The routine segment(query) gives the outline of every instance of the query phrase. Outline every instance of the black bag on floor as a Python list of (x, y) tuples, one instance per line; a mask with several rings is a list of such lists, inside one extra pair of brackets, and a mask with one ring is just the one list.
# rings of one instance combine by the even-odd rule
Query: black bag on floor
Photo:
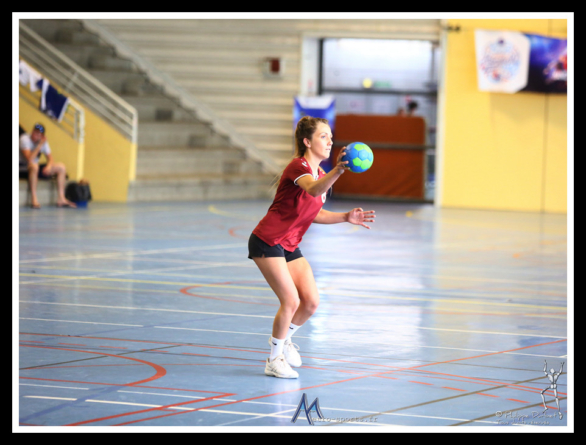
[(88, 182), (83, 180), (78, 181), (80, 182), (72, 182), (67, 185), (65, 191), (65, 197), (69, 200), (77, 204), (82, 203), (86, 203), (92, 199), (90, 187)]

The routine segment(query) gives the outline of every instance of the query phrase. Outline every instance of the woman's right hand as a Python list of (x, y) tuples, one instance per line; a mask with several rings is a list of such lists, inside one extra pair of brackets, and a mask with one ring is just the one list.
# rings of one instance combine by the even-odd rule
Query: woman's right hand
[(343, 156), (346, 154), (346, 147), (344, 146), (340, 151), (338, 155), (335, 168), (339, 170), (338, 171), (341, 175), (345, 171), (350, 169), (347, 165), (349, 161), (342, 161)]

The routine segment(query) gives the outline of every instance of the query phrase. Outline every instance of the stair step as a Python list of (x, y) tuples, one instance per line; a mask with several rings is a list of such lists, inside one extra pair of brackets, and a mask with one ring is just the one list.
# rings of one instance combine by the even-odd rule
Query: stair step
[(100, 70), (120, 72), (136, 72), (138, 71), (132, 61), (117, 57), (113, 55), (107, 54), (96, 54), (90, 56), (88, 66), (92, 70)]
[(120, 94), (126, 92), (135, 94), (149, 83), (147, 76), (141, 73), (135, 72), (113, 71), (92, 69), (88, 68), (88, 72), (116, 94)]
[(55, 41), (55, 38), (57, 31), (65, 29), (81, 30), (83, 27), (80, 21), (64, 19), (21, 19), (22, 22), (47, 41), (51, 42)]
[(102, 46), (91, 46), (67, 44), (55, 42), (51, 42), (55, 48), (84, 69), (88, 70), (90, 65), (90, 58), (96, 55), (114, 55), (114, 50), (110, 48)]
[(139, 122), (146, 121), (186, 121), (194, 118), (194, 114), (189, 110), (184, 109), (169, 98), (161, 95), (148, 95), (140, 96), (122, 95), (121, 97), (136, 109), (139, 117)]
[[(139, 114), (138, 145), (136, 173), (137, 180), (129, 187), (129, 200), (180, 199), (229, 199), (267, 197), (273, 176), (265, 177), (261, 163), (247, 157), (244, 150), (232, 146), (228, 138), (212, 130), (208, 124), (199, 120), (194, 112), (179, 105), (176, 98), (169, 98), (129, 61), (117, 56), (115, 50), (107, 46), (94, 34), (84, 29), (79, 20), (34, 20), (33, 30), (41, 29), (43, 36), (59, 50), (136, 108)], [(242, 22), (247, 30), (243, 33), (234, 34), (224, 21), (198, 23), (181, 21), (182, 26), (194, 24), (194, 32), (178, 32), (172, 22), (151, 21), (157, 27), (155, 33), (147, 21), (105, 20), (106, 27), (165, 72), (169, 73), (180, 84), (251, 140), (269, 148), (267, 156), (277, 152), (279, 161), (283, 152), (290, 158), (292, 142), (292, 97), (297, 93), (300, 68), (299, 37), (296, 32), (277, 36), (266, 36), (248, 21)], [(266, 56), (281, 57), (285, 60), (284, 77), (267, 81), (262, 74), (262, 62)], [(217, 40), (210, 42), (208, 32), (202, 33), (203, 27), (219, 31)], [(167, 32), (161, 33), (159, 26), (167, 27)]]
[(247, 160), (244, 152), (240, 150), (227, 148), (199, 148), (195, 149), (185, 148), (161, 148), (148, 150), (138, 149), (136, 173), (137, 178), (151, 178), (164, 176), (181, 177), (207, 173), (216, 175), (229, 174), (256, 174), (262, 172), (262, 165), (254, 160)]
[(227, 138), (215, 132), (206, 124), (194, 120), (193, 122), (185, 122), (181, 121), (173, 122), (161, 121), (139, 122), (138, 143), (138, 147), (157, 146), (211, 147), (216, 146), (224, 147), (230, 146), (229, 142)]
[(100, 46), (100, 38), (96, 35), (88, 32), (84, 30), (66, 29), (59, 29), (55, 35), (55, 41), (60, 42), (73, 44), (77, 44), (90, 45)]
[[(56, 183), (54, 180), (39, 180), (37, 183), (37, 198), (41, 206), (48, 206), (56, 204), (58, 195)], [(28, 181), (23, 179), (19, 179), (19, 206), (21, 207), (29, 205), (31, 203), (30, 196), (28, 189)]]
[(129, 184), (128, 202), (181, 201), (231, 200), (236, 199), (263, 199), (270, 198), (274, 192), (271, 187), (272, 176), (266, 175), (198, 175), (200, 176), (170, 177), (162, 177), (155, 179), (138, 179)]

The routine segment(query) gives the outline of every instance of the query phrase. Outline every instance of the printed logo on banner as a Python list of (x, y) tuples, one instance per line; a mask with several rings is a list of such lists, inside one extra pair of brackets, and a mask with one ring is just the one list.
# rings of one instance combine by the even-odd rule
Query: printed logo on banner
[(519, 71), (520, 61), (519, 53), (513, 45), (502, 38), (497, 41), (487, 46), (484, 50), (484, 54), (480, 63), (480, 68), (489, 80), (496, 83), (507, 81), (513, 77)]
[(512, 93), (519, 91), (527, 85), (530, 48), (530, 40), (520, 32), (502, 31), (491, 31), (475, 30), (476, 56), (478, 70), (478, 86), (481, 91), (488, 91)]

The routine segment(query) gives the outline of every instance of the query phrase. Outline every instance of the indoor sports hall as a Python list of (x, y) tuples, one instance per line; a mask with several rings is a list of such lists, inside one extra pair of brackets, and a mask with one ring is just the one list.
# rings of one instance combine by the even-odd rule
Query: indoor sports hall
[[(92, 18), (13, 13), (13, 68), (19, 67), (19, 85), (12, 87), (22, 135), (12, 134), (20, 155), (18, 181), (13, 164), (13, 432), (573, 432), (573, 69), (567, 69), (567, 50), (573, 56), (573, 13), (493, 17), (364, 14), (259, 16), (95, 14)], [(331, 154), (319, 164), (326, 178), (335, 173), (342, 148), (359, 141), (373, 156), (360, 173), (346, 169), (322, 197), (323, 210), (347, 220), (311, 223), (298, 247), (312, 270), (320, 305), (284, 345), (297, 351), (302, 361), (294, 379), (265, 374), (272, 357), (273, 322), (283, 309), (272, 282), (249, 256), (249, 237), (274, 202), (278, 182), (295, 153), (295, 127), (304, 115), (327, 119), (332, 135)], [(363, 225), (347, 219), (348, 212), (375, 211), (376, 219)]]

